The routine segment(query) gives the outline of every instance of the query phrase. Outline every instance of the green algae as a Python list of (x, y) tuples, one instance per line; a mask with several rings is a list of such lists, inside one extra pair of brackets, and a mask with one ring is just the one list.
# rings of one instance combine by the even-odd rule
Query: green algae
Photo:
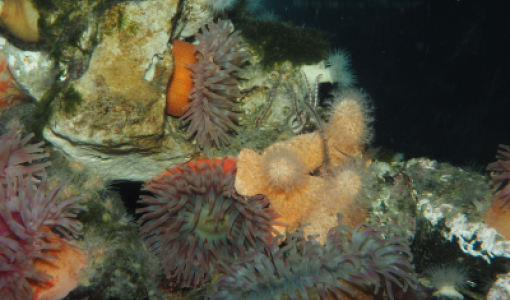
[(120, 2), (113, 0), (93, 0), (79, 1), (57, 0), (39, 0), (33, 2), (40, 14), (38, 25), (40, 37), (43, 41), (42, 46), (45, 50), (49, 52), (50, 57), (56, 60), (65, 62), (72, 58), (73, 52), (77, 49), (83, 52), (91, 52), (100, 40), (96, 37), (98, 31), (96, 26), (92, 35), (89, 40), (89, 49), (84, 49), (80, 44), (85, 31), (94, 23), (100, 22), (90, 22), (90, 20), (100, 20), (108, 9)]
[(325, 59), (330, 49), (329, 42), (324, 38), (324, 33), (316, 29), (300, 27), (289, 23), (282, 23), (269, 20), (259, 19), (251, 17), (241, 4), (238, 9), (231, 14), (231, 19), (235, 26), (236, 30), (241, 30), (245, 41), (250, 45), (252, 49), (260, 55), (261, 59), (260, 64), (266, 69), (272, 69), (281, 65), (287, 61), (291, 62), (294, 67), (305, 65), (315, 64)]
[(62, 84), (57, 81), (60, 76), (60, 72), (56, 77), (55, 81), (50, 88), (47, 90), (38, 103), (31, 116), (31, 121), (29, 125), (30, 128), (37, 138), (41, 139), (43, 130), (49, 123), (52, 117), (56, 113), (64, 113), (64, 115), (69, 116), (75, 115), (79, 106), (82, 102), (83, 98), (81, 94), (75, 88), (73, 84), (69, 85), (65, 89)]
[(62, 109), (65, 113), (66, 115), (70, 116), (75, 115), (77, 111), (77, 107), (82, 103), (83, 99), (82, 95), (76, 90), (73, 84), (71, 84), (68, 88), (63, 94), (61, 100), (62, 105)]

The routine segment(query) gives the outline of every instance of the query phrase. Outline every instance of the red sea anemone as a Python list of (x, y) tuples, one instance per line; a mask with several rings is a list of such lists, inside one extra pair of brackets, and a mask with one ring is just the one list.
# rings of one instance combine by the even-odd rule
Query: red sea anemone
[(172, 168), (144, 186), (154, 196), (143, 196), (139, 202), (148, 206), (136, 211), (143, 214), (139, 221), (141, 234), (146, 240), (150, 249), (161, 258), (163, 269), (168, 276), (174, 277), (185, 286), (196, 286), (209, 280), (217, 271), (217, 261), (222, 260), (230, 261), (252, 249), (262, 251), (269, 249), (274, 230), (273, 226), (278, 215), (268, 204), (267, 198), (262, 195), (247, 198), (239, 195), (235, 190), (234, 185), (236, 170), (234, 158), (224, 158), (220, 160), (206, 160), (191, 162)]
[[(87, 210), (74, 202), (81, 199), (77, 197), (61, 200), (60, 196), (66, 183), (56, 184), (52, 189), (48, 187), (53, 184), (47, 180), (43, 169), (49, 163), (38, 163), (32, 164), (33, 160), (49, 156), (45, 154), (39, 154), (42, 150), (40, 144), (32, 145), (25, 145), (32, 136), (22, 139), (19, 133), (21, 127), (14, 123), (14, 128), (5, 135), (0, 136), (0, 299), (33, 300), (33, 294), (32, 285), (47, 282), (48, 275), (37, 270), (36, 265), (38, 260), (50, 261), (57, 258), (46, 253), (58, 247), (60, 239), (54, 239), (50, 229), (58, 231), (63, 238), (75, 237), (81, 235), (82, 224), (74, 218), (79, 210)], [(34, 172), (38, 174), (37, 178), (33, 176)]]
[(238, 89), (238, 80), (234, 73), (241, 71), (239, 66), (250, 57), (250, 52), (240, 50), (247, 45), (240, 42), (240, 31), (233, 32), (233, 24), (228, 20), (219, 20), (217, 24), (212, 22), (206, 28), (202, 27), (202, 33), (197, 33), (196, 37), (200, 43), (195, 46), (195, 55), (197, 59), (197, 63), (189, 67), (193, 78), (194, 86), (189, 95), (191, 102), (188, 106), (189, 110), (180, 118), (189, 124), (186, 134), (190, 136), (195, 136), (200, 147), (207, 150), (209, 146), (214, 145), (218, 147), (228, 144), (229, 138), (226, 131), (235, 130), (234, 122), (239, 114), (235, 112), (237, 106), (236, 99), (241, 96)]
[(494, 192), (492, 199), (492, 206), (485, 211), (484, 221), (490, 226), (497, 230), (496, 231), (507, 239), (510, 239), (510, 186), (509, 182), (510, 176), (510, 147), (505, 145), (499, 145), (500, 148), (497, 153), (497, 161), (492, 163), (487, 166), (487, 170), (491, 172), (491, 176)]
[(59, 258), (44, 253), (48, 250), (56, 249), (60, 244), (56, 242), (48, 228), (52, 228), (60, 233), (65, 237), (76, 236), (80, 235), (82, 224), (74, 218), (79, 210), (87, 210), (74, 202), (80, 199), (76, 197), (58, 201), (66, 183), (56, 185), (52, 190), (47, 189), (48, 182), (44, 176), (38, 187), (34, 185), (34, 179), (30, 174), (24, 178), (19, 172), (17, 177), (6, 176), (6, 185), (0, 184), (0, 299), (25, 299), (32, 300), (33, 294), (30, 284), (45, 283), (47, 275), (36, 270), (36, 260), (51, 260)]

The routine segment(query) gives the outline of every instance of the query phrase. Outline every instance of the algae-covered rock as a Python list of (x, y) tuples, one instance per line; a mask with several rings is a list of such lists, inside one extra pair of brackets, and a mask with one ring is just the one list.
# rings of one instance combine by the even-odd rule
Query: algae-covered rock
[[(177, 11), (176, 6), (178, 1), (171, 0), (167, 1), (124, 2), (108, 10), (98, 27), (98, 33), (102, 38), (92, 54), (88, 68), (81, 77), (51, 96), (51, 106), (55, 111), (50, 120), (50, 125), (44, 129), (44, 137), (76, 159), (85, 163), (90, 162), (97, 158), (101, 161), (112, 160), (112, 156), (158, 152), (162, 146), (162, 137), (164, 133), (164, 115), (166, 87), (172, 71), (173, 58), (167, 45), (171, 28), (171, 20)], [(80, 98), (80, 102), (74, 101), (73, 113), (67, 113), (60, 107), (71, 99), (75, 100)], [(137, 170), (131, 170), (135, 175)]]

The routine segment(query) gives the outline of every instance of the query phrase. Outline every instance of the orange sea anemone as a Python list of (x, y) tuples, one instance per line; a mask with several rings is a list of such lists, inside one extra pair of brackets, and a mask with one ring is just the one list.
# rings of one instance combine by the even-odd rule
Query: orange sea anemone
[(196, 63), (196, 59), (194, 53), (194, 45), (184, 41), (174, 40), (172, 43), (172, 52), (175, 58), (174, 69), (170, 80), (168, 84), (167, 95), (167, 102), (166, 113), (173, 116), (181, 116), (190, 108), (184, 108), (190, 103), (189, 94), (193, 87), (193, 83), (191, 75), (187, 65), (192, 65)]

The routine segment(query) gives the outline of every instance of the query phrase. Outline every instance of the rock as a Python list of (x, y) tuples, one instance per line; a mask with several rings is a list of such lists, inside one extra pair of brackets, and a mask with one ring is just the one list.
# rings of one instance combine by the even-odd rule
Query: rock
[(207, 0), (190, 0), (186, 1), (183, 1), (182, 8), (182, 12), (179, 17), (178, 21), (172, 31), (172, 39), (181, 38), (186, 38), (194, 36), (195, 33), (199, 31), (200, 27), (201, 27), (214, 17), (212, 11), (208, 5), (206, 4)]
[(510, 297), (510, 274), (501, 274), (498, 279), (494, 282), (487, 295), (487, 300), (500, 300), (509, 299)]
[[(173, 58), (167, 45), (170, 37), (172, 18), (177, 14), (177, 0), (128, 2), (117, 5), (107, 12), (103, 23), (99, 25), (99, 34), (103, 38), (91, 56), (89, 67), (80, 78), (69, 83), (67, 90), (71, 89), (83, 101), (77, 106), (75, 114), (55, 113), (48, 127), (44, 131), (44, 137), (76, 160), (82, 163), (101, 163), (101, 170), (106, 178), (146, 179), (156, 173), (140, 170), (131, 170), (127, 173), (119, 172), (136, 161), (141, 170), (149, 164), (140, 164), (141, 158), (152, 160), (145, 155), (160, 152), (164, 144), (168, 147), (168, 142), (163, 143), (166, 97), (166, 87), (173, 68)], [(122, 14), (122, 26), (117, 25), (117, 18), (107, 16)], [(146, 76), (147, 71), (153, 72), (153, 76)]]
[(32, 96), (39, 100), (51, 85), (55, 73), (54, 68), (54, 64), (48, 54), (44, 52), (36, 50), (23, 50), (10, 43), (6, 38), (0, 36), (0, 50), (8, 57), (9, 63), (9, 68), (15, 80)]

